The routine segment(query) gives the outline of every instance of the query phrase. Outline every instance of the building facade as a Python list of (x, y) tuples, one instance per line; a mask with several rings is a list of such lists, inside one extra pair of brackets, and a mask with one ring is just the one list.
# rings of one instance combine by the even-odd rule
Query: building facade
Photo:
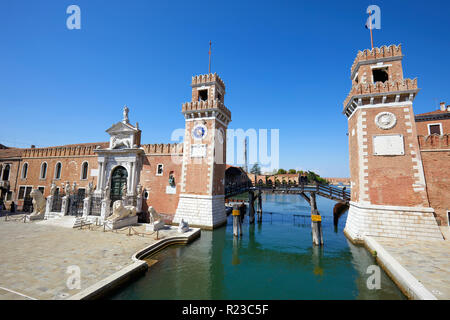
[[(51, 195), (55, 200), (50, 211), (54, 211), (52, 215), (101, 215), (100, 206), (111, 205), (116, 200), (123, 200), (138, 207), (139, 211), (146, 212), (150, 205), (158, 212), (165, 215), (175, 223), (183, 219), (192, 225), (207, 228), (212, 228), (223, 223), (226, 218), (224, 203), (224, 184), (226, 149), (226, 130), (232, 114), (224, 105), (225, 85), (216, 73), (192, 77), (192, 101), (182, 105), (182, 112), (185, 118), (185, 138), (183, 144), (141, 144), (141, 131), (138, 124), (132, 125), (129, 120), (129, 109), (125, 106), (123, 110), (122, 120), (106, 130), (109, 136), (109, 142), (89, 143), (42, 148), (33, 147), (26, 149), (0, 147), (0, 196), (7, 209), (13, 201), (18, 209), (27, 211), (31, 200), (29, 196), (32, 189), (39, 189), (47, 199)], [(59, 202), (64, 195), (71, 196), (71, 205), (66, 209)], [(89, 199), (87, 213), (83, 206), (85, 199)]]
[[(436, 134), (421, 131), (424, 126), (421, 115), (415, 117), (413, 111), (413, 101), (419, 91), (416, 79), (403, 78), (402, 57), (402, 46), (385, 46), (359, 52), (351, 69), (352, 88), (344, 103), (344, 113), (348, 120), (351, 186), (351, 202), (345, 231), (351, 240), (361, 241), (365, 235), (426, 239), (442, 239), (442, 235), (438, 227), (439, 224), (448, 224), (448, 217), (443, 211), (450, 210), (449, 203), (443, 203), (450, 186), (448, 179), (450, 175), (450, 169), (443, 167), (437, 169), (435, 161), (447, 161), (450, 150), (446, 133), (442, 131)], [(430, 153), (423, 141), (435, 141), (440, 140), (438, 152)], [(448, 115), (448, 109), (442, 112)], [(427, 136), (420, 136), (421, 132)], [(442, 173), (437, 176), (436, 171)], [(439, 186), (440, 192), (435, 187)]]

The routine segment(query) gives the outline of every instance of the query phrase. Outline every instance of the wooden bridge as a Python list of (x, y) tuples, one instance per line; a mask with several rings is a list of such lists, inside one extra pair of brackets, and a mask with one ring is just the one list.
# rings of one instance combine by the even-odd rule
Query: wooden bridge
[(346, 189), (324, 184), (309, 184), (271, 185), (259, 184), (255, 186), (248, 182), (236, 185), (230, 185), (225, 188), (225, 199), (251, 191), (258, 191), (267, 193), (290, 194), (296, 194), (303, 195), (306, 193), (314, 193), (321, 196), (338, 202), (342, 202), (348, 204), (350, 200), (350, 192)]
[[(262, 193), (293, 194), (299, 195), (309, 203), (311, 208), (311, 221), (313, 245), (323, 245), (323, 238), (321, 224), (321, 217), (317, 208), (316, 195), (318, 195), (337, 202), (333, 213), (336, 222), (342, 211), (342, 207), (348, 207), (351, 195), (349, 191), (344, 188), (339, 188), (334, 186), (316, 183), (300, 184), (278, 184), (274, 185), (270, 184), (260, 184), (254, 185), (249, 181), (243, 181), (239, 183), (228, 183), (225, 188), (225, 202), (233, 204), (233, 216), (236, 216), (233, 221), (234, 229), (234, 235), (238, 236), (239, 230), (242, 232), (242, 227), (239, 227), (242, 222), (243, 214), (242, 205), (237, 204), (238, 201), (248, 203), (249, 209), (249, 222), (254, 224), (255, 208), (255, 201), (257, 204), (257, 210), (258, 221), (262, 221)], [(247, 193), (248, 196), (237, 199), (232, 198)]]

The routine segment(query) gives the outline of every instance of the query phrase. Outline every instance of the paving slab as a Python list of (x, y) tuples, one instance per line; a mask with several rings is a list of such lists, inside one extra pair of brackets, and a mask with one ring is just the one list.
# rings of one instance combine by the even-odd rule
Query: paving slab
[(430, 292), (438, 299), (443, 300), (450, 300), (450, 241), (444, 240), (401, 240), (392, 238), (378, 237), (371, 237), (380, 245), (404, 268), (426, 288)]
[[(176, 228), (168, 226), (158, 233), (159, 240), (155, 240), (155, 234), (145, 231), (145, 225), (133, 226), (131, 233), (137, 232), (146, 234), (128, 236), (130, 231), (127, 227), (114, 232), (103, 232), (101, 227), (90, 227), (96, 230), (78, 229), (71, 229), (48, 225), (39, 224), (34, 222), (25, 223), (17, 221), (5, 221), (1, 218), (0, 223), (0, 299), (67, 299), (81, 292), (136, 262), (132, 258), (135, 253), (164, 239), (180, 236)], [(69, 279), (73, 274), (70, 268), (80, 268), (80, 288), (70, 289), (67, 284)]]

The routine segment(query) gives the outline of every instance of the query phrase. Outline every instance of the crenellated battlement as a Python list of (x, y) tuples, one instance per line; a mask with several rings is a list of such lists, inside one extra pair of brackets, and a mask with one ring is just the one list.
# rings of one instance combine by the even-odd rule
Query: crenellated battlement
[(423, 150), (426, 149), (448, 149), (450, 146), (450, 134), (439, 135), (437, 134), (432, 134), (426, 136), (420, 135), (418, 136), (419, 148)]
[(108, 143), (101, 142), (103, 143), (93, 143), (76, 145), (62, 146), (42, 148), (32, 148), (24, 149), (22, 153), (22, 158), (39, 158), (56, 157), (79, 156), (92, 156), (97, 155), (93, 152), (99, 146), (103, 148), (108, 146)]
[(345, 108), (354, 96), (358, 96), (374, 94), (380, 94), (384, 93), (388, 94), (390, 93), (407, 92), (412, 90), (416, 91), (417, 89), (418, 91), (417, 78), (413, 79), (407, 79), (407, 78), (400, 81), (391, 81), (371, 83), (365, 83), (357, 84), (353, 85), (351, 89), (349, 94), (343, 103)]
[(221, 85), (223, 89), (225, 89), (225, 85), (221, 78), (215, 73), (214, 74), (210, 73), (209, 74), (199, 75), (193, 76), (191, 86), (197, 86), (203, 84), (211, 83), (212, 82), (216, 82), (220, 85)]
[(182, 112), (185, 113), (191, 113), (195, 111), (203, 112), (208, 111), (212, 111), (219, 110), (223, 112), (230, 120), (231, 118), (231, 113), (220, 100), (216, 99), (214, 100), (198, 101), (188, 102), (183, 104), (182, 107)]
[(144, 150), (146, 154), (160, 154), (164, 155), (164, 154), (168, 155), (173, 154), (182, 154), (183, 152), (183, 143), (176, 143), (172, 144), (146, 144), (141, 146)]
[(403, 57), (401, 44), (397, 45), (394, 45), (378, 47), (371, 49), (373, 50), (366, 49), (362, 51), (358, 51), (357, 55), (352, 65), (351, 70), (352, 75), (356, 70), (358, 65), (359, 65), (363, 62), (372, 62), (378, 59), (398, 57), (401, 59)]

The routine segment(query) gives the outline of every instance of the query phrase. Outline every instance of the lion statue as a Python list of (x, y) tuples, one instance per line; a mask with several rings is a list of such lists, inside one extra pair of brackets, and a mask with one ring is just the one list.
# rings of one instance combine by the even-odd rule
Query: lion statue
[(157, 212), (151, 205), (148, 209), (149, 215), (149, 219), (151, 224), (153, 224), (157, 223), (161, 221), (161, 217)]
[(155, 231), (163, 229), (165, 226), (164, 220), (162, 218), (152, 206), (151, 205), (148, 209), (150, 224), (146, 227), (147, 231)]
[(113, 214), (106, 219), (106, 221), (113, 222), (115, 222), (121, 220), (125, 218), (136, 216), (136, 207), (132, 206), (124, 206), (122, 200), (116, 200), (113, 204)]
[(34, 217), (37, 216), (44, 215), (45, 213), (46, 205), (46, 201), (41, 192), (39, 189), (33, 189), (30, 193), (31, 198), (32, 196), (33, 212), (29, 215)]
[(112, 137), (112, 144), (111, 148), (113, 149), (126, 148), (131, 148), (131, 142), (129, 138)]
[(180, 233), (184, 233), (189, 231), (190, 230), (189, 225), (187, 221), (184, 221), (184, 219), (181, 219), (181, 220), (178, 227), (178, 232)]

